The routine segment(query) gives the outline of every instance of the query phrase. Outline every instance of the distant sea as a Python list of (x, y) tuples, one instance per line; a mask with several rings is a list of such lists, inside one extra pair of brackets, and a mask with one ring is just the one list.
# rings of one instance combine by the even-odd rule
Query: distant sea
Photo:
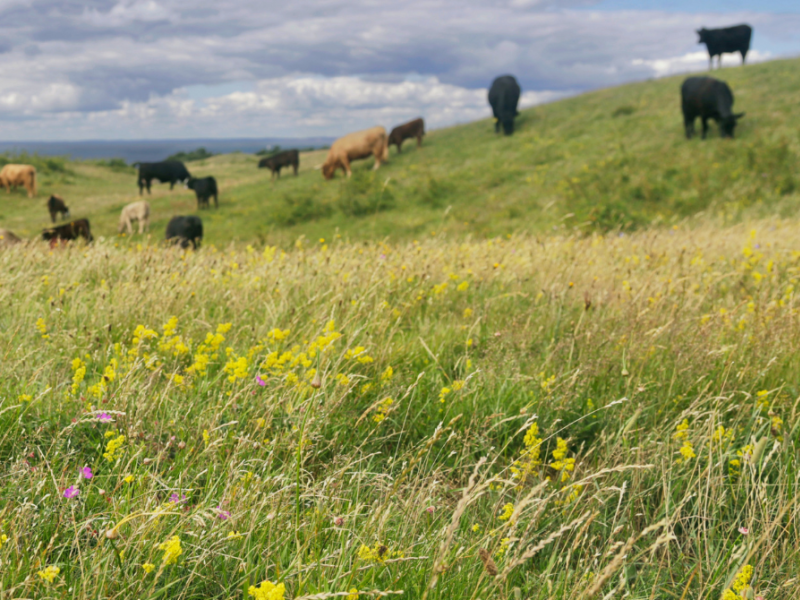
[(187, 152), (202, 147), (214, 154), (240, 152), (252, 154), (264, 149), (278, 145), (285, 149), (298, 148), (324, 147), (331, 144), (335, 138), (319, 137), (310, 138), (253, 138), (207, 139), (143, 140), (98, 140), (76, 141), (36, 141), (0, 142), (0, 153), (18, 154), (23, 152), (48, 156), (66, 156), (76, 159), (100, 159), (121, 158), (128, 163), (160, 161), (181, 151)]

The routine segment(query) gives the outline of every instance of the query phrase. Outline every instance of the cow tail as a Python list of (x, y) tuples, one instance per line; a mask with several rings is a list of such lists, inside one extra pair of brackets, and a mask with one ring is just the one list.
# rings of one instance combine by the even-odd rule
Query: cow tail
[(388, 138), (384, 135), (383, 139), (384, 143), (382, 153), (382, 160), (387, 161), (388, 161), (389, 157), (389, 147)]

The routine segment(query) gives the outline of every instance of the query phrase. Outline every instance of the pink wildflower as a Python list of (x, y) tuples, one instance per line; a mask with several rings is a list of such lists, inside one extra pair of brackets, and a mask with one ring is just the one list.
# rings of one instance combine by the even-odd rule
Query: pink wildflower
[(263, 387), (264, 386), (266, 386), (266, 381), (260, 377), (261, 376), (256, 375), (256, 380), (258, 384), (259, 385)]
[(81, 469), (81, 475), (86, 479), (92, 479), (93, 475), (93, 473), (90, 467), (85, 467)]
[(433, 506), (429, 506), (426, 510), (427, 513), (432, 515), (434, 513), (435, 509)]
[(64, 491), (63, 496), (68, 499), (70, 499), (78, 496), (80, 492), (79, 489), (74, 486), (70, 486)]
[(737, 530), (743, 535), (748, 535), (749, 533), (749, 529), (745, 527), (741, 527)]
[(230, 518), (231, 514), (228, 510), (223, 510), (221, 506), (217, 506), (218, 516), (218, 518), (222, 520), (226, 520)]
[(112, 417), (103, 411), (102, 413), (98, 414), (96, 418), (99, 422), (107, 423), (112, 421)]

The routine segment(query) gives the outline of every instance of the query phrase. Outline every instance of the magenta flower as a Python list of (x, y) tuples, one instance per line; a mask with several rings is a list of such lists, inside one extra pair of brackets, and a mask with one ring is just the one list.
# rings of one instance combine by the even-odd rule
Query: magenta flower
[(168, 500), (174, 503), (178, 504), (182, 503), (186, 501), (186, 496), (184, 495), (179, 496), (177, 493), (173, 493)]
[(428, 506), (426, 510), (428, 514), (433, 514), (435, 510), (436, 509), (432, 506)]
[(74, 498), (78, 496), (80, 492), (79, 489), (74, 486), (70, 486), (64, 491), (63, 496), (68, 499)]
[(81, 475), (86, 479), (92, 479), (93, 475), (92, 471), (90, 467), (85, 467), (81, 469)]
[(218, 516), (218, 518), (222, 520), (226, 520), (230, 518), (231, 514), (228, 510), (223, 510), (221, 506), (217, 506)]
[(266, 386), (266, 381), (259, 376), (257, 374), (256, 379), (258, 385), (263, 386), (261, 387)]
[(103, 411), (102, 413), (98, 414), (96, 418), (101, 422), (106, 423), (110, 422), (112, 421), (112, 417)]

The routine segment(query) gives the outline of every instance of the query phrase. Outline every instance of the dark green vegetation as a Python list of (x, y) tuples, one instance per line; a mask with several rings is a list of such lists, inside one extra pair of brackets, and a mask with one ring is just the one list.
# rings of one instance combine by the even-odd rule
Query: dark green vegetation
[(184, 151), (179, 152), (168, 157), (166, 160), (176, 160), (186, 162), (196, 161), (213, 157), (215, 155), (207, 151), (204, 146), (188, 152)]
[[(728, 81), (736, 97), (735, 110), (746, 111), (733, 140), (720, 140), (715, 125), (708, 140), (685, 140), (679, 103), (680, 76), (608, 89), (522, 111), (514, 137), (495, 136), (490, 119), (429, 133), (419, 151), (411, 143), (402, 155), (393, 150), (389, 164), (372, 173), (372, 159), (356, 163), (353, 178), (326, 182), (314, 168), (323, 162), (326, 151), (303, 153), (299, 178), (285, 174), (273, 184), (268, 171), (256, 169), (257, 156), (233, 154), (192, 161), (188, 168), (198, 176), (215, 175), (221, 192), (219, 212), (205, 213), (207, 240), (220, 244), (235, 240), (288, 244), (301, 235), (314, 239), (338, 233), (352, 239), (408, 239), (438, 231), (489, 236), (516, 231), (537, 232), (558, 228), (586, 230), (631, 229), (653, 223), (670, 223), (704, 211), (727, 221), (740, 219), (743, 211), (755, 216), (794, 214), (798, 192), (797, 167), (800, 154), (800, 119), (797, 101), (800, 90), (800, 60), (786, 60), (714, 71), (715, 76)], [(60, 163), (64, 169), (43, 172), (39, 198), (29, 201), (20, 190), (0, 205), (0, 225), (32, 236), (47, 221), (42, 199), (53, 191), (65, 197), (76, 215), (89, 217), (99, 235), (111, 235), (121, 206), (137, 198), (134, 170), (105, 163)], [(151, 201), (157, 237), (171, 215), (195, 212), (196, 204), (192, 192), (155, 184)]]

